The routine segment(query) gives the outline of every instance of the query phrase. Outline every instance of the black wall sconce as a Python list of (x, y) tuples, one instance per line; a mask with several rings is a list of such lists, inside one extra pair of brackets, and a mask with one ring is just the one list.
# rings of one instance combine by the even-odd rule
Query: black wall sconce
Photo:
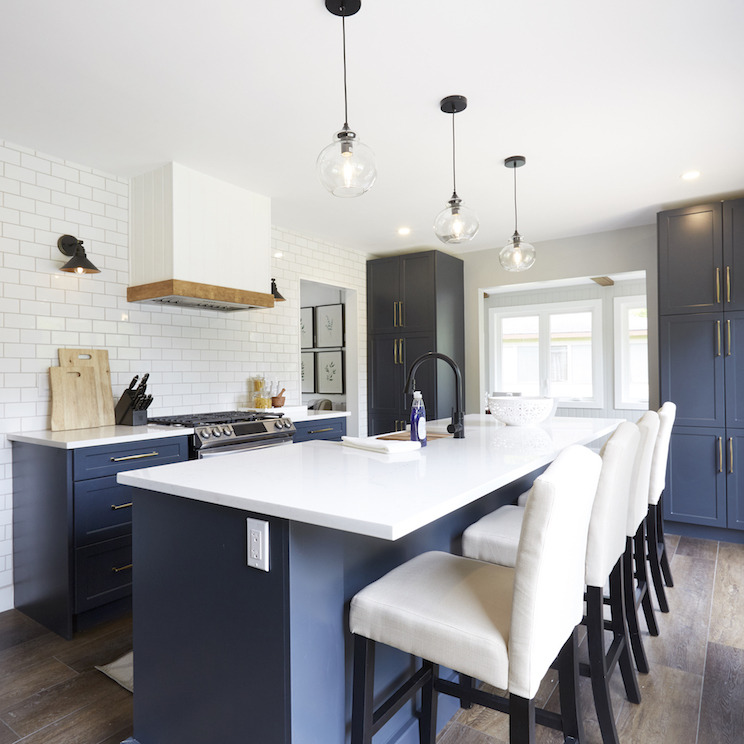
[(276, 284), (276, 280), (272, 277), (271, 284), (271, 293), (274, 298), (275, 302), (281, 301), (285, 301), (285, 299), (279, 292)]
[(58, 240), (57, 244), (59, 249), (64, 255), (72, 257), (65, 265), (61, 267), (61, 271), (80, 274), (84, 274), (100, 273), (99, 269), (86, 257), (86, 253), (83, 247), (83, 241), (69, 235), (63, 235)]

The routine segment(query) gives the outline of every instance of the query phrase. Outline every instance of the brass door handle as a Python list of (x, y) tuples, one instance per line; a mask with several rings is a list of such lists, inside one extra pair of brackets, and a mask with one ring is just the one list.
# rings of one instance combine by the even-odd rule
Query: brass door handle
[(400, 301), (396, 304), (398, 304), (398, 324), (400, 327), (404, 326), (402, 310), (402, 301)]
[(716, 356), (721, 356), (721, 320), (716, 321), (717, 341), (717, 352)]
[(114, 567), (112, 568), (112, 572), (117, 573), (125, 570), (130, 569), (134, 566), (131, 563), (121, 567)]
[(398, 327), (397, 310), (398, 302), (394, 301), (393, 305), (394, 313), (394, 327)]
[(397, 339), (394, 339), (394, 364), (398, 365), (398, 352)]
[(719, 459), (718, 468), (718, 472), (721, 473), (723, 472), (723, 450), (722, 437), (718, 437), (718, 461)]
[(139, 459), (146, 458), (159, 455), (158, 452), (152, 452), (148, 453), (134, 455), (115, 458), (110, 458), (111, 462), (119, 462)]
[(715, 281), (716, 285), (716, 302), (718, 305), (721, 301), (720, 292), (720, 268), (716, 267), (716, 277)]
[(731, 287), (730, 270), (730, 266), (726, 266), (726, 292), (727, 298), (726, 302), (729, 303), (731, 302)]
[(314, 430), (307, 432), (310, 434), (314, 434), (326, 432), (333, 431), (333, 427), (328, 427), (330, 428), (325, 428), (318, 430)]
[(128, 503), (117, 505), (111, 505), (111, 509), (113, 510), (117, 510), (133, 506), (133, 505), (132, 501)]
[(731, 436), (729, 439), (729, 471), (728, 469), (729, 474), (733, 474), (733, 439)]
[(727, 328), (727, 351), (726, 356), (731, 356), (731, 320), (727, 318), (726, 322)]

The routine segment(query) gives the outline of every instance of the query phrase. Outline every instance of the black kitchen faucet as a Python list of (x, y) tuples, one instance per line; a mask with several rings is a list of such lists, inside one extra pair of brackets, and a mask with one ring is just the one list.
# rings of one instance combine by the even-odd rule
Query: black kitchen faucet
[(452, 419), (450, 425), (447, 426), (447, 431), (453, 434), (455, 438), (464, 438), (464, 416), (462, 408), (462, 380), (461, 373), (457, 364), (450, 357), (438, 352), (429, 352), (422, 355), (415, 360), (410, 368), (404, 389), (404, 394), (413, 394), (415, 387), (415, 382), (414, 375), (419, 365), (428, 359), (441, 359), (449, 364), (454, 371), (456, 388), (455, 406), (452, 412)]

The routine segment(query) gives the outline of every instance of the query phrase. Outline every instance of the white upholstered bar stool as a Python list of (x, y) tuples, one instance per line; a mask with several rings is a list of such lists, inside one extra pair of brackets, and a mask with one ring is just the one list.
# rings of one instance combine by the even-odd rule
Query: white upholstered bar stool
[[(437, 692), (510, 713), (510, 744), (535, 744), (535, 722), (563, 730), (566, 741), (581, 742), (583, 730), (577, 691), (576, 627), (583, 616), (584, 563), (589, 520), (600, 471), (602, 459), (584, 447), (572, 446), (565, 449), (535, 482), (531, 499), (526, 508), (515, 569), (494, 565), (442, 552), (424, 553), (395, 569), (356, 594), (351, 603), (350, 628), (355, 637), (351, 744), (370, 744), (373, 735), (421, 689), (420, 741), (424, 744), (435, 743)], [(376, 709), (374, 705), (374, 644), (383, 643), (422, 658), (422, 666)], [(535, 709), (534, 698), (542, 679), (558, 655), (561, 715)], [(440, 678), (438, 668), (440, 664), (509, 692), (508, 699)]]
[(646, 674), (650, 670), (643, 645), (637, 610), (642, 607), (649, 634), (656, 636), (659, 632), (648, 588), (648, 578), (646, 554), (645, 521), (648, 510), (648, 497), (652, 459), (659, 429), (659, 415), (654, 411), (646, 411), (637, 423), (641, 437), (633, 471), (626, 526), (626, 548), (623, 558), (624, 563), (626, 616), (632, 649), (638, 671)]
[(663, 510), (662, 503), (671, 435), (676, 415), (676, 404), (666, 401), (659, 410), (660, 425), (652, 461), (649, 492), (649, 505), (646, 521), (647, 553), (651, 575), (661, 612), (669, 612), (664, 586), (673, 587), (673, 581), (668, 558), (664, 535)]
[[(634, 703), (640, 703), (640, 692), (635, 675), (626, 620), (623, 563), (626, 546), (626, 524), (633, 472), (640, 440), (640, 427), (625, 421), (616, 430), (602, 449), (602, 467), (589, 525), (585, 566), (586, 596), (586, 612), (587, 642), (589, 653), (589, 666), (581, 665), (581, 672), (591, 677), (593, 697), (604, 744), (619, 744), (608, 684), (615, 667), (619, 665), (628, 699)], [(507, 533), (524, 510), (517, 507), (502, 507), (468, 528), (463, 536), (463, 551), (468, 557), (490, 561), (497, 555), (507, 557), (511, 549), (511, 534), (502, 546), (502, 534)], [(609, 579), (610, 619), (604, 622), (604, 589)], [(612, 641), (607, 649), (604, 630), (612, 631)], [(506, 520), (500, 518), (506, 509)]]

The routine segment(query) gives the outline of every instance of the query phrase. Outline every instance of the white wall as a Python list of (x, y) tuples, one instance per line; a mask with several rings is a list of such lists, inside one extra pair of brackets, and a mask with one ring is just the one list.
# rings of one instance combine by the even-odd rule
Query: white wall
[[(272, 258), (272, 273), (286, 301), (270, 309), (225, 314), (127, 303), (129, 187), (125, 180), (0, 140), (0, 465), (0, 611), (12, 607), (12, 484), (11, 447), (5, 436), (7, 432), (45, 429), (49, 424), (48, 366), (56, 365), (58, 347), (108, 348), (116, 400), (134, 374), (151, 373), (147, 388), (155, 397), (149, 414), (231, 409), (245, 401), (248, 377), (257, 373), (281, 379), (286, 388), (287, 405), (299, 405), (299, 327), (300, 283), (302, 278), (348, 288), (356, 303), (347, 316), (357, 329), (359, 360), (352, 383), (357, 386), (355, 411), (349, 423), (352, 433), (366, 434), (366, 255), (276, 228), (272, 229), (272, 253), (282, 251), (282, 258)], [(56, 248), (58, 236), (68, 233), (83, 240), (89, 257), (102, 273), (79, 277), (58, 272), (66, 259)]]
[(658, 376), (658, 298), (656, 225), (644, 226), (537, 243), (537, 259), (535, 265), (526, 272), (511, 273), (504, 270), (498, 262), (498, 249), (463, 254), (465, 293), (466, 407), (469, 412), (479, 410), (487, 383), (483, 345), (486, 323), (482, 302), (484, 291), (490, 288), (508, 284), (514, 285), (584, 276), (600, 276), (635, 271), (645, 271), (648, 303), (649, 333), (649, 368), (650, 406), (659, 406)]

